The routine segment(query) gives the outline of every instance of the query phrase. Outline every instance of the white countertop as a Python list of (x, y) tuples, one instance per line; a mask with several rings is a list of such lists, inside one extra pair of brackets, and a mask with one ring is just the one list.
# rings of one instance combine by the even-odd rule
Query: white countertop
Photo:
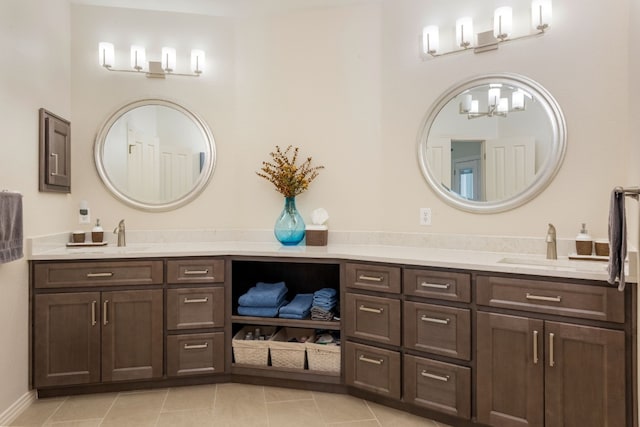
[[(118, 247), (112, 242), (105, 246), (91, 247), (65, 247), (65, 240), (60, 241), (60, 237), (47, 237), (28, 241), (28, 256), (30, 260), (51, 260), (145, 258), (151, 257), (232, 256), (306, 258), (364, 261), (471, 270), (605, 281), (608, 279), (607, 262), (599, 261), (571, 260), (566, 257), (561, 257), (557, 260), (546, 260), (543, 254), (534, 254), (412, 246), (389, 244), (374, 244), (334, 243), (321, 247), (300, 245), (296, 246), (283, 246), (275, 241), (247, 241), (239, 240), (168, 242), (164, 241), (152, 241), (141, 243), (130, 243), (125, 247)], [(636, 276), (629, 275), (627, 282), (636, 283)], [(62, 239), (66, 239), (66, 235), (62, 235)]]

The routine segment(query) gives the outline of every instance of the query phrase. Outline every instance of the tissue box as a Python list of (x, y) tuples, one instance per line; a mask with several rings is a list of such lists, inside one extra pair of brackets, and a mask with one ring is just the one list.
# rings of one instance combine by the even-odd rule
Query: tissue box
[(308, 226), (305, 233), (307, 246), (326, 246), (328, 239), (328, 230), (326, 226)]

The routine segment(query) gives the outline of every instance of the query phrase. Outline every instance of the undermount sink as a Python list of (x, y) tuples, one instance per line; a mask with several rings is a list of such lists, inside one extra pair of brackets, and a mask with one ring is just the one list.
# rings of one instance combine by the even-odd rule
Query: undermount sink
[(499, 260), (498, 263), (528, 266), (528, 267), (549, 269), (569, 271), (602, 272), (607, 272), (607, 263), (600, 261), (590, 261), (562, 259), (552, 260), (554, 259), (514, 257), (506, 257)]

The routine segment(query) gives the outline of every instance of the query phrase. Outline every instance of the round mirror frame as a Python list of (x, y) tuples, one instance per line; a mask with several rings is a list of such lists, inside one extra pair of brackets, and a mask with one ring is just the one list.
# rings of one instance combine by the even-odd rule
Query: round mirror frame
[[(135, 101), (122, 106), (109, 116), (99, 129), (94, 146), (94, 159), (97, 171), (103, 183), (115, 197), (128, 205), (146, 211), (157, 212), (174, 210), (188, 203), (196, 198), (208, 184), (215, 168), (216, 160), (215, 142), (212, 134), (206, 123), (195, 114), (184, 107), (174, 102), (162, 99), (155, 99), (151, 98)], [(202, 172), (195, 183), (192, 189), (185, 194), (174, 200), (163, 203), (147, 203), (135, 199), (119, 190), (110, 179), (102, 159), (107, 135), (117, 120), (130, 111), (138, 107), (155, 105), (171, 108), (182, 113), (197, 126), (203, 137), (206, 146)]]
[[(427, 182), (440, 198), (451, 206), (471, 213), (495, 213), (510, 210), (520, 206), (532, 199), (548, 186), (560, 168), (565, 155), (567, 134), (565, 118), (559, 105), (552, 95), (540, 84), (524, 76), (512, 73), (495, 73), (476, 76), (455, 85), (451, 87), (436, 100), (421, 125), (418, 136), (418, 158), (421, 171)], [(487, 85), (491, 83), (501, 83), (523, 88), (531, 93), (545, 111), (550, 121), (553, 136), (548, 158), (544, 162), (531, 184), (524, 190), (506, 199), (494, 201), (473, 201), (462, 198), (455, 193), (444, 188), (439, 181), (431, 172), (428, 166), (426, 151), (429, 132), (435, 120), (446, 104), (466, 90), (482, 85)]]

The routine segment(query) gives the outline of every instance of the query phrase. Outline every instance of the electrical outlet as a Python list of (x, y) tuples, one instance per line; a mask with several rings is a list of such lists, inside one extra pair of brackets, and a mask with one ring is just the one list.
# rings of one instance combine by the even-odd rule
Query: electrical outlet
[(424, 225), (426, 226), (431, 225), (432, 217), (432, 215), (431, 208), (420, 208), (420, 216), (419, 223), (420, 225)]
[(89, 209), (85, 209), (87, 210), (82, 210), (79, 215), (79, 224), (90, 224), (91, 222)]

